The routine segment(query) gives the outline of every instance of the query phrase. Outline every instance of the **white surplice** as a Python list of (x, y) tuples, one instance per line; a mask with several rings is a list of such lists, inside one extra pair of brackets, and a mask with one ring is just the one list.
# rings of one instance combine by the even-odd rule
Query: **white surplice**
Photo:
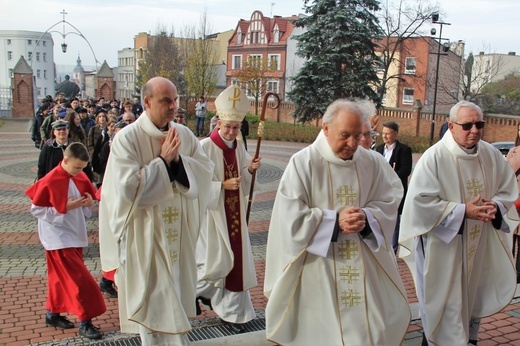
[[(266, 309), (266, 333), (269, 340), (285, 345), (398, 345), (403, 341), (411, 316), (404, 287), (400, 278), (396, 260), (390, 245), (403, 189), (394, 172), (388, 171), (384, 158), (359, 147), (351, 160), (342, 160), (334, 155), (322, 131), (312, 145), (295, 154), (291, 159), (282, 177), (274, 204), (268, 238), (264, 293), (269, 299)], [(346, 206), (357, 206), (363, 209), (373, 232), (364, 238), (359, 234), (340, 234), (337, 242), (330, 242), (337, 211)]]
[[(117, 268), (116, 283), (118, 287), (121, 331), (126, 332), (137, 332), (137, 323), (152, 334), (147, 344), (153, 343), (153, 335), (159, 333), (181, 335), (191, 330), (187, 317), (195, 315), (195, 298), (196, 274), (195, 249), (201, 223), (206, 207), (206, 191), (211, 181), (213, 164), (205, 155), (199, 142), (187, 127), (169, 122), (178, 131), (180, 142), (180, 156), (189, 181), (189, 189), (176, 181), (170, 182), (166, 165), (159, 156), (165, 134), (155, 126), (144, 112), (135, 123), (126, 127), (115, 136), (103, 182), (100, 206), (100, 247), (102, 270), (107, 271)], [(173, 345), (185, 343), (180, 337), (181, 341), (171, 341)]]
[[(215, 164), (212, 183), (206, 191), (208, 195), (208, 213), (197, 244), (197, 259), (199, 283), (197, 289), (197, 294), (210, 299), (214, 310), (221, 319), (233, 323), (246, 323), (254, 318), (255, 314), (251, 300), (249, 290), (257, 285), (256, 274), (246, 219), (246, 207), (251, 184), (252, 176), (248, 169), (251, 158), (245, 149), (243, 143), (238, 142), (235, 153), (238, 170), (241, 180), (239, 189), (240, 197), (241, 238), (242, 242), (242, 258), (236, 258), (231, 248), (225, 209), (225, 193), (221, 183), (226, 180), (223, 156), (223, 152), (209, 137), (200, 142), (206, 154)], [(233, 268), (235, 261), (242, 261), (243, 271), (243, 292), (233, 292), (226, 289), (225, 284), (226, 277)]]
[[(463, 150), (454, 140), (449, 130), (439, 142), (425, 152), (416, 165), (411, 180), (402, 216), (400, 237), (401, 253), (414, 275), (425, 333), (430, 343), (437, 345), (464, 345), (468, 342), (470, 321), (496, 313), (509, 303), (516, 289), (516, 278), (511, 251), (511, 232), (519, 221), (513, 204), (518, 197), (518, 189), (513, 172), (499, 151), (481, 140), (471, 154)], [(501, 231), (494, 229), (491, 222), (485, 223), (476, 220), (464, 219), (466, 202), (478, 196), (496, 201), (503, 216)], [(463, 235), (458, 233), (464, 221)]]

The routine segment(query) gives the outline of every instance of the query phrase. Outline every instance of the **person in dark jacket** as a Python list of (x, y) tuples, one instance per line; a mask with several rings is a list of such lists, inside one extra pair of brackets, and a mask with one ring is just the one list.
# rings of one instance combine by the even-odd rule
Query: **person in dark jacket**
[(41, 146), (41, 139), (42, 141), (40, 130), (44, 120), (48, 115), (51, 105), (50, 103), (44, 103), (44, 104), (40, 106), (37, 112), (33, 121), (32, 132), (31, 138), (34, 142), (35, 143), (35, 147), (39, 149)]
[[(52, 125), (52, 138), (46, 141), (43, 145), (38, 159), (37, 178), (40, 179), (58, 165), (62, 160), (64, 151), (67, 146), (71, 144), (74, 141), (68, 137), (69, 133), (68, 129), (69, 125), (67, 121), (61, 120), (57, 120)], [(91, 166), (89, 163), (83, 171), (84, 171), (90, 180), (93, 181), (93, 175)]]

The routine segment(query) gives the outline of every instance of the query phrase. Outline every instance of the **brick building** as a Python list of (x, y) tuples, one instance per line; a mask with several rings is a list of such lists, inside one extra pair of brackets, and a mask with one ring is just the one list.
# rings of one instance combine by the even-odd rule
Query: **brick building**
[[(288, 43), (292, 36), (294, 27), (292, 20), (299, 18), (294, 15), (290, 17), (275, 16), (272, 18), (264, 16), (261, 11), (254, 11), (251, 16), (250, 20), (240, 20), (237, 25), (227, 47), (227, 69), (226, 73), (227, 85), (233, 84), (240, 85), (251, 96), (250, 92), (247, 85), (241, 85), (238, 76), (247, 63), (253, 62), (259, 65), (269, 66), (269, 68), (264, 70), (262, 79), (263, 89), (273, 92), (278, 93), (281, 99), (285, 99), (287, 74), (289, 64), (295, 59), (299, 59), (294, 54), (288, 55)], [(290, 70), (295, 74), (299, 71)]]

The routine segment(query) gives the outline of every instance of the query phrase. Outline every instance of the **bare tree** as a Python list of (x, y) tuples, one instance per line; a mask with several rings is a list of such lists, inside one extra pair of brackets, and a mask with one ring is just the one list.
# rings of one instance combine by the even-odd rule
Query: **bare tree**
[(209, 37), (211, 33), (212, 27), (208, 21), (206, 9), (201, 15), (198, 27), (194, 26), (186, 26), (181, 35), (183, 38), (179, 40), (180, 45), (183, 58), (185, 62), (184, 69), (184, 75), (186, 82), (186, 89), (187, 93), (195, 96), (206, 96), (211, 95), (215, 90), (217, 82), (217, 75), (218, 57), (219, 51), (217, 42)]
[[(383, 33), (382, 39), (377, 41), (380, 61), (378, 69), (380, 80), (379, 85), (377, 85), (377, 92), (380, 100), (387, 92), (387, 88), (389, 88), (393, 79), (402, 79), (403, 73), (406, 69), (401, 66), (406, 62), (401, 59), (401, 55), (407, 53), (402, 49), (406, 49), (405, 41), (411, 38), (420, 36), (424, 34), (422, 27), (427, 22), (431, 20), (432, 13), (439, 12), (439, 7), (430, 3), (428, 0), (420, 0), (416, 1), (408, 0), (387, 0), (381, 2), (381, 11), (378, 13), (379, 25)], [(415, 78), (425, 78), (425, 75), (415, 75)]]
[(270, 76), (270, 72), (275, 71), (277, 67), (275, 61), (268, 61), (267, 59), (257, 56), (250, 55), (242, 69), (234, 70), (232, 76), (242, 84), (246, 85), (246, 90), (249, 96), (252, 96), (255, 100), (255, 115), (258, 115), (258, 103), (263, 94), (267, 91), (273, 91), (268, 89), (268, 81)]
[(167, 31), (164, 25), (157, 25), (155, 36), (152, 36), (151, 44), (148, 48), (144, 61), (139, 64), (139, 73), (143, 81), (146, 81), (155, 76), (162, 76), (172, 81), (174, 83), (178, 85), (181, 68), (178, 63), (180, 59), (179, 50), (174, 40), (174, 30)]
[[(503, 61), (501, 54), (491, 53), (488, 47), (484, 47), (476, 57), (470, 52), (467, 58), (459, 63), (454, 60), (448, 60), (444, 67), (447, 72), (443, 80), (439, 80), (439, 89), (450, 95), (455, 103), (460, 100), (467, 100), (475, 103), (482, 95), (487, 84), (496, 79), (497, 76), (502, 73)], [(460, 89), (458, 93), (453, 93), (451, 85), (457, 81)]]

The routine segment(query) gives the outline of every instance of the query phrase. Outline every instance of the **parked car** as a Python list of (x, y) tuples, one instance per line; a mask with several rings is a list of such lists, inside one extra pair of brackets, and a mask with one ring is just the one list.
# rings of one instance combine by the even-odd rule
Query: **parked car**
[(494, 142), (490, 144), (492, 145), (498, 149), (504, 156), (507, 156), (508, 153), (511, 148), (515, 146), (515, 142), (510, 142), (503, 141), (499, 142)]

